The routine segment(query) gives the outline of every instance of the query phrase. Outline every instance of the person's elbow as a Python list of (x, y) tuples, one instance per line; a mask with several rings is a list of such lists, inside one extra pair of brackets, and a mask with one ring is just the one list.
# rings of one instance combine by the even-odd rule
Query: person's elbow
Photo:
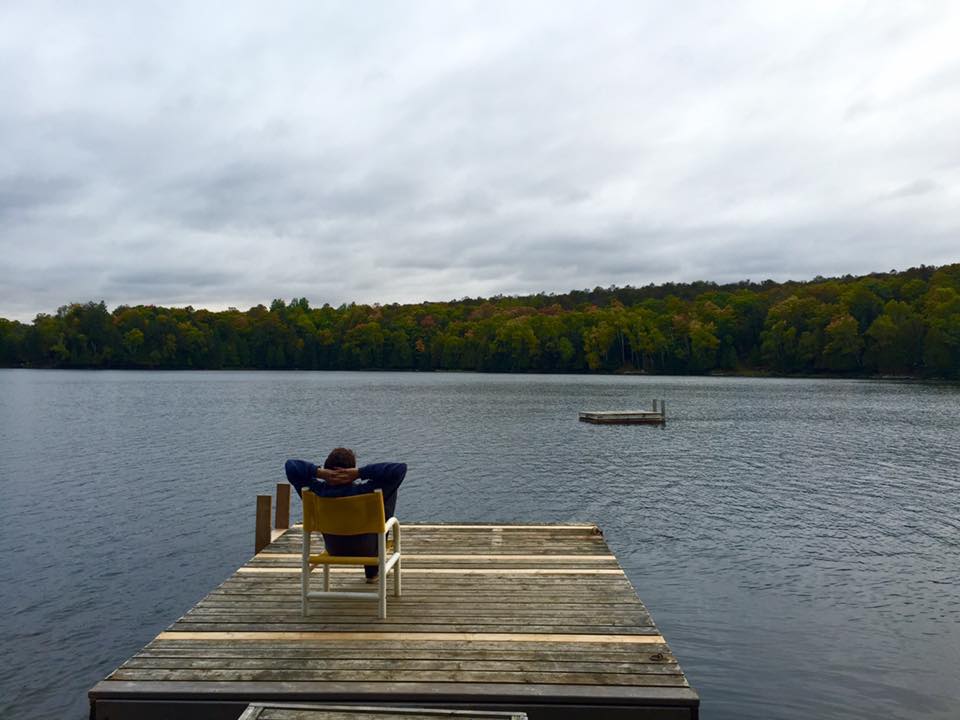
[(286, 478), (290, 481), (302, 479), (305, 474), (305, 472), (302, 461), (292, 459), (288, 459), (285, 463), (284, 467)]

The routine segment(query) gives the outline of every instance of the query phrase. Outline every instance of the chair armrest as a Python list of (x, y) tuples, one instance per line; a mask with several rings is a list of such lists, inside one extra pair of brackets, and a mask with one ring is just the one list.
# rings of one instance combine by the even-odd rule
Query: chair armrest
[(393, 536), (394, 548), (394, 555), (399, 555), (401, 551), (401, 526), (395, 515), (386, 521), (385, 525), (384, 538), (384, 543), (391, 528), (394, 530)]

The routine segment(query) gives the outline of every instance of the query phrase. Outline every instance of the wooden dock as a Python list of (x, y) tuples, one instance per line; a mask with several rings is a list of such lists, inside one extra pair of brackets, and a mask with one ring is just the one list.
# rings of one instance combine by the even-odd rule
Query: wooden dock
[[(403, 524), (403, 596), (388, 600), (388, 618), (378, 621), (373, 604), (359, 600), (327, 600), (308, 617), (302, 617), (299, 591), (302, 532), (298, 526), (282, 533), (214, 591), (89, 692), (93, 720), (140, 718), (238, 718), (251, 703), (312, 703), (526, 712), (530, 718), (697, 718), (700, 700), (595, 525), (487, 525)], [(333, 588), (370, 589), (358, 568), (333, 569)]]

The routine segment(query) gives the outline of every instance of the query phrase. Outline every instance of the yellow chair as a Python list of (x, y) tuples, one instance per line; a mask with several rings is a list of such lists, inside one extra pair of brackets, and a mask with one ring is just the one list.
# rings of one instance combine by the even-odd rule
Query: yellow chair
[[(302, 493), (303, 509), (302, 588), (302, 612), (305, 617), (309, 609), (309, 600), (325, 598), (349, 598), (379, 601), (378, 614), (380, 619), (386, 618), (386, 579), (389, 572), (394, 570), (394, 596), (401, 596), (401, 527), (395, 516), (385, 520), (382, 491), (337, 498), (320, 497), (305, 489)], [(313, 532), (342, 535), (378, 534), (378, 556), (333, 556), (325, 551), (319, 554), (310, 555), (311, 536)], [(330, 565), (366, 566), (378, 565), (378, 592), (330, 591)], [(323, 566), (323, 591), (310, 591), (310, 574), (319, 565)], [(388, 558), (386, 539), (391, 527), (394, 531), (394, 546)]]

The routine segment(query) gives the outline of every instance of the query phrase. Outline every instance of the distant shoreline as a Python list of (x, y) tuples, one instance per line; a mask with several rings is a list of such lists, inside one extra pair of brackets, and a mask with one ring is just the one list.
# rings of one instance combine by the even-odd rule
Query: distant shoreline
[(590, 373), (610, 375), (881, 378), (885, 379), (960, 378), (960, 263), (937, 268), (926, 266), (859, 277), (817, 278), (809, 282), (711, 284), (704, 282), (571, 291), (560, 295), (501, 296), (419, 304), (312, 306), (306, 298), (281, 299), (243, 311), (233, 308), (221, 311), (148, 305), (107, 307), (104, 301), (64, 305), (53, 315), (39, 314), (31, 325), (0, 319), (0, 366), (42, 368), (153, 369), (216, 369), (456, 371), (492, 373)]
[(562, 375), (590, 377), (700, 378), (779, 379), (814, 380), (863, 380), (868, 381), (949, 384), (960, 384), (958, 380), (953, 378), (915, 375), (870, 374), (811, 373), (783, 374), (760, 370), (721, 371), (693, 374), (650, 373), (636, 370), (624, 370), (608, 372), (588, 371), (494, 371), (447, 369), (426, 370), (399, 368), (308, 369), (296, 368), (142, 368), (120, 367), (55, 367), (3, 366), (0, 370), (63, 371), (76, 372), (105, 372), (190, 373), (248, 372), (309, 373), (379, 373), (404, 374), (442, 374), (551, 376)]

